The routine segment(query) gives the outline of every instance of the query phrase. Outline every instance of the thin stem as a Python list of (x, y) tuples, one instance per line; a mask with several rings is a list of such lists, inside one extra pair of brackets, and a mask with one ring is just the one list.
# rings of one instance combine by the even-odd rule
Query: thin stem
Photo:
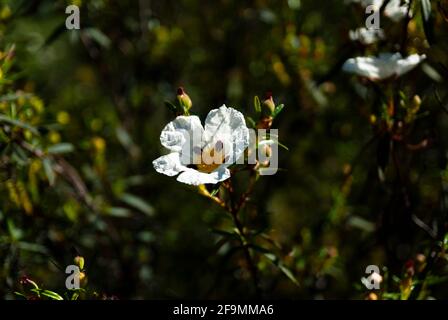
[(199, 187), (199, 193), (208, 198), (209, 198), (229, 213), (232, 219), (232, 221), (238, 232), (238, 235), (247, 265), (252, 278), (257, 299), (261, 297), (261, 289), (259, 283), (258, 271), (255, 263), (250, 253), (247, 239), (242, 222), (241, 221), (238, 214), (249, 198), (249, 196), (254, 187), (256, 174), (251, 179), (248, 189), (241, 197), (237, 203), (234, 202), (234, 190), (230, 178), (221, 185), (228, 190), (229, 196), (229, 204), (227, 205), (225, 201), (220, 198), (209, 193), (207, 189), (203, 186)]
[(254, 183), (252, 178), (248, 189), (243, 195), (240, 200), (236, 205), (234, 202), (233, 195), (234, 191), (230, 180), (229, 178), (227, 185), (226, 185), (230, 195), (230, 204), (228, 208), (233, 222), (235, 226), (238, 231), (239, 237), (248, 268), (252, 278), (256, 296), (259, 298), (261, 297), (261, 289), (259, 284), (259, 280), (258, 271), (255, 263), (250, 252), (246, 235), (242, 224), (238, 214), (240, 210), (243, 206), (247, 199), (249, 194), (253, 189)]

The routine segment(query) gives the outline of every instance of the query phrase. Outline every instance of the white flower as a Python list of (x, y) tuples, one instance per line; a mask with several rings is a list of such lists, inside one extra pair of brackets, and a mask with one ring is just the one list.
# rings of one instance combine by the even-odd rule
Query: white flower
[[(386, 6), (384, 10), (384, 15), (388, 17), (395, 22), (397, 22), (406, 17), (409, 8), (410, 0), (404, 0), (402, 5), (402, 0), (390, 0)], [(373, 5), (375, 10), (379, 10), (384, 2), (384, 0), (346, 0), (346, 2), (353, 2), (360, 3), (363, 7), (367, 7)]]
[(409, 0), (404, 1), (404, 4), (402, 5), (400, 0), (390, 0), (384, 11), (384, 15), (388, 17), (395, 22), (397, 22), (403, 19), (408, 14), (409, 6)]
[(153, 166), (157, 172), (170, 176), (177, 176), (177, 181), (192, 185), (215, 184), (230, 177), (229, 166), (241, 157), (244, 151), (249, 146), (249, 130), (246, 125), (244, 117), (239, 111), (224, 105), (217, 109), (211, 110), (206, 118), (204, 128), (197, 116), (179, 116), (173, 121), (167, 124), (162, 131), (160, 138), (161, 144), (171, 152), (153, 161)]
[(354, 73), (366, 77), (374, 81), (386, 79), (390, 77), (398, 77), (408, 72), (417, 66), (422, 61), (427, 57), (424, 55), (413, 54), (403, 59), (400, 53), (384, 53), (377, 57), (359, 57), (348, 59), (344, 64), (342, 68), (345, 72)]
[(381, 9), (380, 8), (383, 2), (383, 0), (346, 0), (346, 2), (351, 3), (349, 2), (359, 3), (364, 7), (369, 7), (367, 6), (373, 5), (375, 10)]
[(359, 29), (349, 31), (349, 35), (350, 39), (354, 41), (358, 41), (365, 45), (369, 45), (374, 43), (379, 40), (385, 38), (384, 31), (381, 29), (376, 30), (378, 29), (357, 28)]

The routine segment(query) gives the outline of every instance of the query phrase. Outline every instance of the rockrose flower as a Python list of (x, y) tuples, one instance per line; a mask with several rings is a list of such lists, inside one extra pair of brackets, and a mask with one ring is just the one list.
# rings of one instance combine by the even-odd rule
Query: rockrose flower
[(424, 55), (413, 54), (403, 59), (400, 53), (384, 53), (379, 55), (379, 57), (359, 57), (348, 59), (344, 64), (342, 68), (344, 71), (366, 77), (374, 81), (382, 80), (391, 77), (398, 77), (408, 72), (417, 66), (422, 61), (427, 57)]
[(354, 41), (358, 41), (363, 44), (365, 45), (369, 45), (374, 43), (380, 40), (385, 38), (384, 30), (380, 29), (376, 29), (358, 28), (359, 29), (349, 31), (349, 35), (350, 39)]
[[(403, 0), (405, 1), (397, 0), (390, 0), (386, 6), (384, 10), (384, 15), (386, 16), (395, 22), (402, 20), (408, 14), (410, 2), (409, 0)], [(380, 9), (384, 2), (384, 0), (346, 0), (346, 2), (351, 2), (360, 3), (364, 7), (373, 5), (375, 10), (380, 10)]]
[(160, 140), (162, 145), (171, 152), (153, 161), (153, 166), (157, 172), (170, 176), (177, 176), (177, 181), (191, 185), (214, 184), (229, 178), (230, 174), (228, 167), (239, 159), (249, 144), (249, 130), (246, 125), (243, 114), (235, 109), (224, 106), (211, 110), (207, 116), (203, 127), (200, 120), (197, 116), (179, 116), (165, 126), (161, 133)]

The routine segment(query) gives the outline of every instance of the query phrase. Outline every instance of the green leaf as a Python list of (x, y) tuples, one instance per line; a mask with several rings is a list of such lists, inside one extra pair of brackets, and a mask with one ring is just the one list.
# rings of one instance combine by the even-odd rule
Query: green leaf
[(166, 107), (171, 111), (174, 113), (177, 113), (177, 106), (176, 106), (172, 103), (168, 101), (166, 101), (164, 102)]
[(437, 70), (427, 63), (423, 63), (421, 67), (422, 71), (426, 73), (426, 75), (432, 79), (433, 80), (440, 83), (441, 82), (443, 82), (443, 78)]
[(13, 151), (12, 156), (16, 162), (17, 161), (20, 164), (24, 165), (27, 163), (28, 159), (28, 157), (24, 150), (20, 147), (15, 145), (14, 144), (12, 149)]
[(114, 217), (123, 218), (127, 218), (131, 216), (131, 214), (130, 210), (125, 208), (119, 207), (110, 207), (105, 210), (107, 214)]
[(56, 178), (56, 176), (54, 170), (53, 171), (51, 160), (48, 158), (43, 158), (42, 163), (43, 163), (44, 171), (46, 175), (49, 182), (50, 186), (54, 186)]
[(47, 297), (53, 300), (64, 300), (58, 293), (48, 290), (44, 290), (40, 292), (42, 295)]
[(385, 292), (384, 294), (383, 292), (382, 298), (384, 299), (395, 300), (399, 300), (401, 296), (401, 294), (399, 293), (389, 293)]
[(26, 295), (25, 295), (21, 293), (16, 291), (15, 293), (14, 291), (14, 294), (20, 297), (27, 299)]
[(48, 254), (48, 249), (47, 251), (46, 247), (36, 243), (26, 242), (21, 241), (16, 245), (22, 250), (27, 250), (25, 251), (35, 252), (43, 254)]
[(117, 127), (116, 132), (117, 137), (119, 141), (126, 149), (130, 149), (134, 144), (132, 139), (128, 132), (123, 128), (121, 127)]
[(278, 141), (277, 140), (277, 144), (284, 149), (288, 151), (289, 151), (289, 148), (283, 144)]
[(47, 151), (51, 154), (58, 154), (69, 153), (74, 151), (74, 146), (70, 143), (60, 143), (52, 146), (48, 147)]
[(217, 188), (213, 190), (210, 195), (213, 197), (219, 192), (219, 188)]
[(273, 253), (266, 253), (263, 255), (282, 271), (296, 286), (300, 286), (299, 282), (298, 281), (290, 269), (283, 264)]
[(136, 196), (131, 194), (125, 193), (120, 197), (122, 201), (129, 205), (130, 206), (144, 213), (149, 216), (153, 216), (154, 215), (154, 211), (153, 207), (144, 200), (139, 197)]
[(86, 34), (101, 46), (105, 48), (109, 48), (111, 43), (110, 39), (106, 36), (103, 32), (96, 28), (86, 28), (88, 29), (84, 29), (84, 33)]
[(279, 264), (279, 268), (293, 283), (297, 286), (299, 286), (299, 283), (295, 276), (293, 275), (292, 271), (287, 268), (287, 267), (282, 264)]
[(256, 123), (254, 119), (250, 117), (246, 117), (246, 121), (248, 122), (249, 126), (250, 127), (254, 128), (256, 127)]
[(275, 261), (275, 256), (273, 257), (268, 255), (271, 255), (270, 251), (260, 246), (254, 244), (250, 244), (249, 246), (250, 248), (263, 254), (267, 255), (271, 258), (274, 258)]
[(277, 117), (283, 109), (284, 108), (284, 104), (281, 104), (277, 106), (276, 107), (272, 115), (273, 118)]
[(277, 257), (272, 253), (265, 253), (264, 256), (268, 259), (275, 264), (276, 264), (275, 262), (277, 259)]
[(226, 238), (239, 238), (239, 237), (236, 233), (228, 231), (216, 229), (210, 229), (211, 232), (218, 235), (222, 236)]
[(431, 4), (430, 0), (421, 0), (422, 15), (424, 20), (428, 20), (431, 14)]
[(16, 228), (14, 223), (12, 219), (7, 219), (7, 226), (9, 234), (13, 241), (16, 241), (21, 239), (23, 235), (23, 231), (20, 229)]
[(0, 115), (0, 123), (6, 123), (10, 125), (16, 126), (21, 128), (29, 130), (31, 132), (36, 135), (39, 135), (39, 133), (37, 129), (32, 126), (25, 123), (21, 121), (13, 119), (3, 115)]
[(33, 96), (30, 94), (21, 93), (19, 94), (14, 93), (12, 94), (7, 94), (0, 97), (0, 102), (8, 102), (17, 100), (20, 98), (29, 98)]
[(357, 228), (369, 233), (374, 231), (375, 229), (375, 224), (359, 216), (352, 216), (347, 220), (348, 225), (353, 226), (351, 227)]
[(258, 96), (255, 96), (254, 99), (254, 107), (256, 112), (259, 113), (261, 112), (261, 104), (260, 100)]

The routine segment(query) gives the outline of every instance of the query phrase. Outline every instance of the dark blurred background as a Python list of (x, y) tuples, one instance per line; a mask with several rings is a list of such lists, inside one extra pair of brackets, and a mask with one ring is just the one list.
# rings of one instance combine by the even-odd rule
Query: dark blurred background
[[(367, 292), (360, 282), (367, 265), (374, 264), (384, 269), (385, 297), (398, 298), (403, 292), (403, 276), (410, 264), (423, 264), (444, 235), (447, 118), (434, 92), (443, 98), (447, 92), (446, 23), (434, 2), (435, 43), (428, 44), (416, 2), (416, 16), (407, 26), (382, 19), (382, 27), (386, 29), (387, 41), (367, 47), (349, 40), (349, 30), (364, 26), (364, 7), (342, 1), (289, 0), (285, 1), (114, 0), (68, 1), (3, 1), (0, 10), (2, 51), (14, 44), (14, 86), (39, 96), (45, 108), (39, 123), (50, 126), (43, 136), (52, 143), (70, 143), (74, 148), (62, 157), (76, 169), (88, 189), (89, 201), (83, 201), (68, 182), (58, 177), (51, 188), (44, 179), (37, 183), (31, 211), (9, 203), (6, 182), (1, 185), (0, 238), (0, 297), (14, 298), (14, 291), (20, 290), (19, 278), (26, 274), (47, 289), (64, 291), (64, 269), (77, 254), (85, 257), (89, 289), (122, 299), (161, 298), (250, 298), (254, 291), (241, 254), (231, 243), (224, 243), (210, 230), (229, 225), (225, 213), (191, 187), (155, 172), (151, 162), (165, 152), (159, 142), (160, 131), (173, 117), (163, 101), (175, 99), (177, 86), (183, 86), (193, 101), (191, 112), (204, 119), (209, 110), (227, 104), (253, 117), (253, 98), (271, 90), (275, 101), (286, 105), (272, 127), (279, 129), (280, 140), (289, 150), (280, 148), (279, 173), (260, 179), (245, 213), (245, 224), (268, 234), (275, 242), (275, 254), (287, 272), (261, 258), (257, 260), (264, 296), (272, 298), (364, 298)], [(418, 94), (424, 103), (408, 137), (414, 144), (428, 138), (429, 148), (412, 153), (400, 148), (395, 158), (389, 153), (390, 137), (379, 132), (384, 98), (392, 84), (374, 84), (343, 73), (339, 68), (348, 57), (396, 50), (404, 37), (407, 42), (407, 53), (427, 53), (425, 64), (393, 83), (405, 101)], [(444, 283), (445, 257), (432, 264), (423, 296), (448, 297)], [(81, 9), (81, 30), (65, 29), (65, 6), (76, 3)], [(28, 188), (31, 175), (27, 169), (18, 179)], [(300, 283), (297, 287), (287, 275), (288, 271)]]

